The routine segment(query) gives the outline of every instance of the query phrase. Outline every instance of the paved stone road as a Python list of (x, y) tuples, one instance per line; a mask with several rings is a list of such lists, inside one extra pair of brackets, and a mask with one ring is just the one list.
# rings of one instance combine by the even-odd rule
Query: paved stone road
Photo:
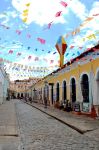
[(17, 101), (16, 103), (16, 107), (17, 115), (19, 123), (21, 140), (21, 144), (19, 148), (19, 150), (60, 150), (99, 150), (99, 142), (92, 137), (85, 135), (83, 135), (79, 133), (65, 125), (56, 120), (51, 117), (32, 107), (20, 101)]

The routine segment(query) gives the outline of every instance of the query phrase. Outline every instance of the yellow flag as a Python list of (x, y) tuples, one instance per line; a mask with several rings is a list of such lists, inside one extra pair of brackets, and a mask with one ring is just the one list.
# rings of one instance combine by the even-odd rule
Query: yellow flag
[(30, 3), (27, 3), (26, 6), (29, 7), (30, 5)]
[(87, 37), (89, 40), (93, 38), (96, 39), (96, 38), (95, 34), (91, 34)]
[(28, 16), (28, 13), (24, 13), (23, 16)]
[(23, 22), (27, 22), (27, 18), (23, 18), (23, 20), (22, 18)]
[(29, 10), (27, 9), (22, 11), (24, 12), (22, 13), (28, 13)]

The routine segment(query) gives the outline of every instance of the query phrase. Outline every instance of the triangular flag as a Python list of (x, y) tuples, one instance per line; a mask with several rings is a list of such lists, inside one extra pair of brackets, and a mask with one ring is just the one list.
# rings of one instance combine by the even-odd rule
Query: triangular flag
[(26, 6), (29, 7), (30, 5), (30, 3), (27, 3)]
[(27, 18), (25, 18), (21, 20), (24, 22), (27, 22)]
[(60, 11), (56, 13), (55, 17), (57, 17), (61, 16), (62, 11)]
[(62, 1), (59, 3), (65, 7), (68, 5), (66, 2)]
[(29, 10), (27, 9), (22, 11), (24, 12), (22, 13), (28, 13)]

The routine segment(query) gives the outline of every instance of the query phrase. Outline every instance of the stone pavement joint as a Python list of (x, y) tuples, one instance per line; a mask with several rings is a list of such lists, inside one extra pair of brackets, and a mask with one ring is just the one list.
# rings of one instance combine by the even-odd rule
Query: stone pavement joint
[(44, 108), (44, 105), (36, 103), (32, 103), (32, 104), (28, 102), (26, 102), (26, 103), (35, 108), (48, 115), (54, 118), (59, 121), (75, 130), (81, 134), (83, 134), (87, 132), (93, 131), (94, 130), (99, 129), (99, 120), (96, 120), (92, 118), (80, 115), (80, 116), (73, 114), (70, 112), (68, 112), (54, 108), (53, 108), (49, 106), (46, 108)]

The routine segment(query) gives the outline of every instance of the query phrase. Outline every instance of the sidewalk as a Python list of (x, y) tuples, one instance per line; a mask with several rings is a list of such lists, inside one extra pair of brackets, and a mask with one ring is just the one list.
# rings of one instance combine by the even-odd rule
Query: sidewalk
[(12, 101), (6, 101), (4, 104), (0, 105), (0, 136), (18, 136), (18, 124), (15, 110), (15, 106), (14, 101), (10, 100)]
[(99, 129), (99, 120), (98, 120), (88, 117), (82, 115), (78, 115), (74, 114), (71, 112), (67, 112), (53, 107), (49, 106), (46, 108), (44, 108), (44, 105), (36, 103), (32, 103), (32, 104), (28, 102), (28, 104), (34, 107), (47, 114), (53, 117), (63, 123), (74, 129), (80, 133), (83, 134), (89, 131), (91, 131)]

